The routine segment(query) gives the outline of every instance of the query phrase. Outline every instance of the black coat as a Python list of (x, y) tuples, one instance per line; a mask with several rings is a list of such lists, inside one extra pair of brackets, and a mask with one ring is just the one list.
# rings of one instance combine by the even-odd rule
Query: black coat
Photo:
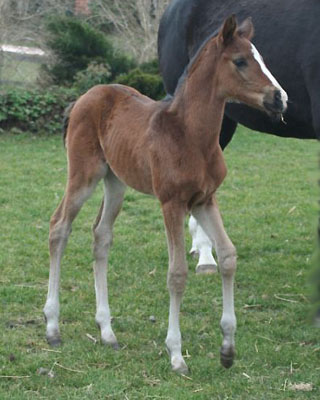
[(167, 8), (160, 22), (158, 41), (158, 50), (161, 70), (166, 90), (169, 94), (173, 94), (179, 78), (190, 60), (207, 36), (218, 30), (227, 16), (235, 13), (239, 22), (250, 16), (255, 28), (255, 35), (252, 41), (256, 46), (263, 57), (267, 66), (288, 94), (289, 98), (288, 109), (284, 116), (286, 124), (281, 121), (273, 121), (265, 114), (259, 111), (240, 104), (227, 104), (220, 139), (221, 147), (225, 147), (231, 139), (238, 122), (252, 129), (285, 137), (308, 138), (320, 138), (320, 0), (173, 0)]

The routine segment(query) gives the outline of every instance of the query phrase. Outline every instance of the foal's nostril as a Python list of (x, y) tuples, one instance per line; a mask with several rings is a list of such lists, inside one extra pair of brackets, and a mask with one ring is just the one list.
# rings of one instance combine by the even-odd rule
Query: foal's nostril
[(275, 99), (276, 100), (281, 100), (281, 94), (280, 90), (276, 90), (275, 93), (275, 97), (274, 95)]
[(282, 98), (280, 90), (276, 90), (274, 94), (274, 105), (276, 109), (282, 109), (284, 105), (283, 104)]
[(285, 92), (282, 91), (278, 89), (273, 89), (266, 93), (263, 103), (265, 109), (273, 114), (279, 114), (279, 115), (284, 112), (287, 106), (286, 102), (287, 102), (286, 96)]

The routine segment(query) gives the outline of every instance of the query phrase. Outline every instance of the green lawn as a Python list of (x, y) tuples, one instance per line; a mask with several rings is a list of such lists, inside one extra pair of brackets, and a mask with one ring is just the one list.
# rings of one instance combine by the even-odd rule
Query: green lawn
[[(110, 257), (109, 282), (111, 312), (114, 318), (113, 327), (122, 348), (117, 352), (99, 343), (99, 333), (94, 323), (95, 301), (92, 269), (91, 226), (98, 211), (102, 194), (101, 185), (75, 221), (62, 266), (61, 299), (61, 321), (62, 347), (52, 351), (46, 343), (42, 309), (45, 302), (48, 273), (48, 256), (47, 243), (49, 219), (62, 196), (66, 179), (66, 157), (60, 137), (42, 137), (2, 134), (0, 138), (0, 313), (0, 399), (213, 399), (276, 400), (320, 398), (320, 330), (312, 325), (311, 285), (318, 206), (318, 143), (278, 138), (250, 132), (242, 128), (225, 152), (229, 173), (219, 192), (218, 197), (226, 228), (238, 251), (238, 269), (236, 277), (235, 303), (238, 321), (236, 362), (230, 370), (224, 370), (219, 363), (221, 300), (221, 284), (219, 275), (198, 277), (194, 272), (196, 261), (188, 257), (190, 270), (181, 316), (184, 355), (191, 371), (188, 378), (171, 373), (169, 360), (164, 347), (167, 326), (168, 296), (166, 285), (167, 256), (164, 229), (158, 202), (128, 189), (122, 213), (116, 222), (114, 244)], [(39, 367), (52, 371), (53, 377), (37, 374)], [(301, 383), (306, 383), (311, 392), (302, 391)], [(155, 315), (156, 323), (149, 322), (150, 315)], [(188, 247), (191, 238), (186, 234)], [(90, 337), (98, 339), (96, 344)]]

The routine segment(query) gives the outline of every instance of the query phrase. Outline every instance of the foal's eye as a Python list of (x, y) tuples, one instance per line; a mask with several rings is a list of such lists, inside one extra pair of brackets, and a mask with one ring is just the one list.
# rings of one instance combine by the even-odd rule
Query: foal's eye
[(246, 59), (241, 57), (242, 58), (238, 58), (234, 60), (233, 61), (234, 65), (238, 68), (240, 69), (246, 67), (248, 65)]

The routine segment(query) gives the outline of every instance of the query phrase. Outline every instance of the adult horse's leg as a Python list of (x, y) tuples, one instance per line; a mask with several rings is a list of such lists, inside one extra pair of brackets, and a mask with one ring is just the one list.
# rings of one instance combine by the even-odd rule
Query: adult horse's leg
[(162, 209), (165, 223), (168, 247), (169, 259), (169, 266), (167, 278), (167, 282), (170, 298), (169, 317), (168, 332), (167, 330), (166, 344), (169, 354), (173, 370), (183, 374), (187, 373), (188, 369), (181, 352), (181, 335), (179, 321), (180, 306), (185, 286), (187, 275), (187, 266), (185, 254), (184, 237), (184, 228), (185, 210), (180, 204), (169, 202), (162, 205)]
[(98, 170), (93, 171), (89, 177), (86, 170), (84, 172), (85, 164), (81, 163), (76, 168), (69, 164), (69, 176), (73, 178), (68, 180), (67, 189), (64, 197), (51, 219), (50, 224), (49, 240), (50, 260), (50, 266), (48, 292), (45, 306), (43, 311), (46, 319), (46, 336), (49, 344), (55, 346), (61, 343), (58, 321), (59, 317), (59, 287), (61, 258), (69, 236), (71, 232), (71, 225), (84, 203), (90, 196), (104, 172), (103, 167)]
[(111, 325), (111, 318), (108, 300), (107, 275), (108, 251), (112, 244), (113, 235), (112, 231), (114, 222), (121, 208), (126, 187), (113, 173), (110, 169), (104, 181), (104, 196), (98, 217), (93, 228), (94, 238), (94, 242), (93, 251), (95, 259), (94, 267), (94, 271), (96, 298), (96, 322), (100, 328), (102, 342), (106, 344), (110, 344), (113, 348), (117, 349), (118, 345), (116, 337), (113, 332)]
[(189, 253), (194, 256), (198, 254), (199, 258), (198, 263), (196, 267), (196, 274), (211, 274), (217, 272), (217, 264), (215, 260), (212, 255), (212, 244), (210, 240), (201, 227), (197, 222), (191, 214), (189, 221), (189, 231), (192, 237), (192, 247)]
[(235, 345), (234, 338), (236, 327), (236, 319), (234, 311), (234, 295), (233, 290), (234, 280), (234, 276), (236, 268), (236, 250), (225, 231), (219, 210), (214, 195), (210, 204), (195, 207), (192, 211), (192, 213), (214, 244), (218, 258), (223, 284), (223, 311), (222, 318), (220, 323), (223, 335), (223, 343), (221, 349), (221, 362), (224, 367), (228, 368), (232, 366), (235, 353)]

